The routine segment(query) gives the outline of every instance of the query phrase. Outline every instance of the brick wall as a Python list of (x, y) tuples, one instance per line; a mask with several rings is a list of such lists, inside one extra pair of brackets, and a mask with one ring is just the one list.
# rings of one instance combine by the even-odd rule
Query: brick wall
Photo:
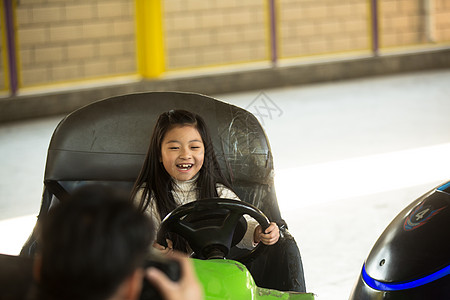
[(442, 42), (450, 42), (450, 1), (446, 0), (435, 0), (435, 20), (436, 40)]
[[(168, 0), (164, 2), (165, 40), (167, 64), (168, 69), (173, 69), (263, 60), (267, 60), (269, 56), (269, 42), (268, 38), (269, 22), (267, 15), (267, 1), (262, 0), (228, 1), (174, 0)], [(368, 23), (368, 5), (366, 0), (346, 0), (342, 1), (328, 0), (284, 0), (278, 2), (278, 41), (280, 58), (296, 57), (307, 55), (369, 49), (370, 45)]]
[[(426, 0), (380, 0), (380, 35), (381, 47), (387, 48), (392, 47), (405, 46), (421, 44), (432, 42), (446, 42), (450, 41), (450, 2), (447, 0), (430, 0), (431, 6), (430, 16), (427, 16)], [(429, 24), (427, 18), (431, 19), (431, 28), (428, 28)]]
[(281, 57), (289, 57), (359, 50), (369, 48), (368, 25), (368, 6), (366, 0), (343, 0), (339, 1), (331, 0), (283, 0), (280, 5), (280, 29)]
[(18, 34), (21, 63), (22, 82), (23, 86), (115, 75), (136, 72), (135, 45), (134, 4), (133, 0), (20, 0), (17, 9)]
[[(16, 9), (18, 41), (20, 62), (19, 66), (23, 87), (126, 74), (137, 73), (134, 10), (135, 0), (20, 0)], [(167, 70), (234, 64), (255, 61), (268, 61), (270, 56), (268, 0), (162, 0), (162, 12), (164, 41)], [(371, 43), (370, 8), (369, 0), (277, 0), (278, 52), (279, 59), (364, 50), (369, 52)], [(379, 0), (380, 46), (382, 50), (394, 47), (431, 43), (428, 39), (431, 31), (436, 43), (450, 43), (450, 0), (430, 0), (434, 7), (431, 12), (432, 28), (427, 28), (426, 0)], [(0, 90), (4, 89), (5, 65), (0, 61)], [(4, 46), (0, 45), (0, 51), (5, 51)]]
[[(282, 0), (279, 9), (280, 28), (279, 33), (280, 53), (281, 58), (294, 57), (368, 49), (371, 45), (370, 8), (368, 0), (345, 0), (341, 1), (327, 0)], [(442, 43), (450, 41), (450, 0), (430, 0), (431, 6), (429, 20), (434, 23), (428, 29), (425, 0), (379, 0), (379, 20), (380, 48), (386, 48), (430, 43), (430, 33), (434, 33), (434, 42)]]
[(386, 47), (401, 46), (425, 43), (427, 40), (424, 9), (423, 5), (424, 1), (420, 0), (380, 0), (380, 37), (381, 47)]
[(235, 63), (266, 60), (268, 56), (267, 47), (267, 38), (264, 0), (229, 0), (225, 1), (199, 0), (165, 0), (163, 12), (166, 57), (166, 64), (168, 69), (174, 69)]

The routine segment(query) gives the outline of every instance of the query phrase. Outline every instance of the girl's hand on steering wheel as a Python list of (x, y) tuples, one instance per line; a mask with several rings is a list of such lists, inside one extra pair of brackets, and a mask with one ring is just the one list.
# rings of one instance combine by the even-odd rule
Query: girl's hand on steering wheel
[(171, 240), (167, 239), (166, 238), (167, 246), (168, 247), (165, 247), (159, 244), (155, 241), (153, 244), (153, 247), (160, 251), (163, 254), (167, 254), (173, 251), (173, 242)]
[(266, 245), (272, 245), (276, 243), (279, 239), (280, 235), (278, 226), (275, 222), (271, 222), (268, 228), (263, 232), (261, 226), (259, 225), (255, 228), (254, 237), (254, 242), (257, 243), (261, 242)]

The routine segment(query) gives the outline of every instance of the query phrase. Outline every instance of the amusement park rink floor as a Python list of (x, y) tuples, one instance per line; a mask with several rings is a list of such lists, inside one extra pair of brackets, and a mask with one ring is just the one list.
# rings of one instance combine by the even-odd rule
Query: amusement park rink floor
[[(280, 210), (299, 246), (303, 261), (307, 290), (316, 294), (317, 299), (347, 299), (358, 276), (365, 258), (378, 237), (393, 218), (408, 204), (435, 186), (450, 180), (450, 70), (440, 70), (281, 88), (213, 96), (224, 101), (246, 108), (259, 118), (270, 141), (275, 161), (275, 183)], [(4, 124), (0, 124), (0, 253), (17, 254), (34, 226), (40, 203), (46, 152), (52, 132), (62, 116)]]

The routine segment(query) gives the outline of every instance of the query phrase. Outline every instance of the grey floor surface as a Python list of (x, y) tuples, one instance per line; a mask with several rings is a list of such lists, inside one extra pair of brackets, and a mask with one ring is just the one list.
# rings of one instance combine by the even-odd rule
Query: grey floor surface
[[(432, 188), (450, 179), (450, 70), (425, 72), (310, 85), (214, 96), (222, 100), (248, 109), (259, 118), (270, 140), (275, 160), (277, 194), (281, 211), (299, 245), (302, 254), (308, 291), (315, 293), (318, 299), (347, 299), (360, 271), (364, 260), (377, 238), (393, 218), (408, 204)], [(32, 228), (39, 208), (47, 147), (53, 130), (62, 117), (62, 116), (0, 125), (0, 253), (17, 254)]]

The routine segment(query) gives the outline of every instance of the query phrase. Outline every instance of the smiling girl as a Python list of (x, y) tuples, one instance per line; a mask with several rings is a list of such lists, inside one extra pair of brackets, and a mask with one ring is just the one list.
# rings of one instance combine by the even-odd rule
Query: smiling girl
[[(226, 198), (239, 200), (238, 196), (234, 193), (230, 185), (221, 172), (205, 122), (199, 115), (183, 110), (171, 110), (160, 115), (156, 123), (151, 139), (149, 148), (142, 168), (133, 188), (132, 197), (138, 204), (140, 209), (151, 214), (157, 228), (164, 217), (178, 206), (194, 201), (214, 197)], [(261, 228), (253, 218), (245, 216), (247, 223), (247, 230), (241, 241), (236, 246), (240, 248), (252, 249), (260, 242), (269, 245), (275, 244), (279, 238), (279, 228), (274, 222), (263, 233)], [(171, 250), (173, 244), (169, 240), (167, 248), (155, 243), (154, 247), (163, 251)], [(176, 250), (186, 250), (180, 242), (175, 242)]]

